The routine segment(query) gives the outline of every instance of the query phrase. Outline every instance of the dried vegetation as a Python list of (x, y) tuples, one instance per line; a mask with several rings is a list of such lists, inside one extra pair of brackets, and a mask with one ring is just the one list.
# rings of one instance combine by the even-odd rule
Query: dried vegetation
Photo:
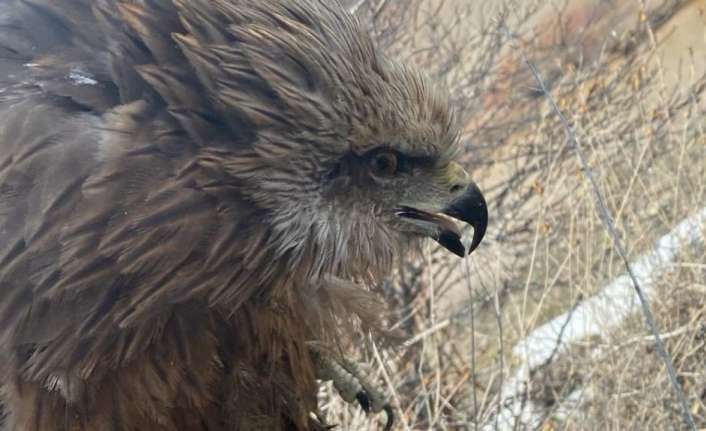
[[(534, 328), (588, 298), (625, 271), (600, 221), (589, 183), (565, 137), (565, 131), (523, 61), (522, 53), (534, 63), (575, 130), (631, 258), (652, 248), (656, 239), (706, 205), (706, 105), (704, 73), (704, 2), (668, 0), (659, 2), (613, 1), (518, 2), (481, 7), (481, 2), (457, 0), (358, 0), (349, 3), (391, 55), (415, 63), (448, 87), (465, 125), (464, 142), (467, 165), (490, 201), (492, 224), (487, 241), (468, 262), (454, 260), (430, 247), (422, 257), (403, 262), (384, 290), (394, 313), (390, 320), (407, 341), (397, 348), (380, 348), (371, 343), (362, 343), (357, 355), (387, 389), (398, 416), (398, 429), (663, 429), (682, 426), (681, 414), (641, 314), (590, 339), (576, 340), (568, 350), (552, 356), (551, 361), (532, 371), (523, 393), (504, 393), (505, 384), (520, 364), (511, 348)], [(656, 290), (651, 303), (698, 427), (706, 427), (706, 252), (703, 246), (684, 249), (677, 260), (654, 280)], [(339, 400), (329, 386), (321, 392), (322, 404), (329, 421), (346, 430), (379, 429), (379, 422)], [(669, 46), (676, 25), (687, 20), (702, 51)], [(519, 397), (536, 405), (532, 418), (509, 418), (496, 414)]]

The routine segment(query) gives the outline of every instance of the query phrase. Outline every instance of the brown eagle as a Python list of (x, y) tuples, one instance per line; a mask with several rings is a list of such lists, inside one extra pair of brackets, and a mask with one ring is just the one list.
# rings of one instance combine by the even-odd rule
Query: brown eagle
[[(341, 321), (373, 325), (373, 288), (390, 268), (394, 258), (421, 238), (430, 237), (460, 257), (477, 246), (484, 235), (488, 216), (484, 198), (454, 158), (458, 136), (448, 101), (424, 76), (381, 55), (355, 19), (332, 0), (0, 0), (0, 398), (6, 431), (205, 431), (319, 429), (326, 425), (315, 419), (317, 384), (321, 365), (343, 332)], [(473, 242), (465, 247), (458, 226), (442, 212), (474, 226)]]

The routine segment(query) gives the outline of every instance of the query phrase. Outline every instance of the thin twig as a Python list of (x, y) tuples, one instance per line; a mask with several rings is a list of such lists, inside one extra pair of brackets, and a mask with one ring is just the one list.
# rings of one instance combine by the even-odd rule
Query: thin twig
[[(577, 135), (550, 92), (536, 67), (527, 57), (524, 51), (514, 43), (514, 48), (519, 52), (524, 62), (530, 70), (542, 93), (549, 102), (552, 109), (558, 117), (565, 130), (567, 140), (574, 150), (580, 162), (582, 171), (590, 183), (599, 211), (599, 216), (605, 228), (612, 240), (615, 249), (622, 260), (638, 297), (647, 323), (655, 341), (656, 348), (666, 367), (675, 394), (681, 406), (684, 421), (690, 430), (696, 431), (697, 429), (682, 388), (677, 378), (671, 357), (665, 347), (649, 303), (643, 290), (640, 285), (629, 261), (626, 252), (615, 227), (611, 213), (607, 206), (602, 192), (580, 147)], [(503, 26), (509, 40), (514, 40), (507, 26)]]
[(349, 13), (354, 14), (357, 12), (360, 7), (368, 1), (369, 0), (359, 0), (359, 1), (349, 8)]
[(581, 302), (583, 298), (582, 295), (579, 295), (574, 304), (569, 311), (566, 316), (566, 318), (560, 329), (559, 333), (556, 339), (556, 343), (553, 348), (549, 356), (540, 366), (540, 368), (548, 365), (553, 362), (560, 349), (564, 343), (563, 339), (565, 331), (574, 315), (574, 312)]
[(376, 343), (373, 341), (371, 344), (374, 356), (384, 380), (387, 385), (396, 407), (400, 413), (400, 419), (404, 428), (404, 430), (409, 431), (410, 427), (406, 417), (403, 413), (404, 411), (398, 394), (386, 368), (378, 349)]
[[(502, 399), (502, 390), (504, 383), (504, 370), (505, 366), (504, 357), (504, 339), (502, 319), (501, 308), (500, 304), (499, 291), (496, 289), (494, 293), (493, 302), (494, 307), (493, 308), (496, 319), (498, 333), (499, 347), (498, 345), (499, 363), (499, 399)], [(502, 407), (502, 403), (498, 403), (495, 418), (495, 429), (499, 429), (499, 424), (500, 412)]]
[(470, 361), (471, 369), (470, 384), (473, 410), (472, 414), (474, 430), (477, 430), (478, 422), (478, 406), (476, 394), (476, 363), (475, 359), (476, 355), (475, 340), (475, 317), (473, 300), (475, 295), (474, 295), (471, 283), (471, 274), (469, 261), (470, 259), (467, 255), (464, 259), (464, 265), (466, 273), (466, 283), (469, 295), (470, 329), (471, 333), (470, 352)]

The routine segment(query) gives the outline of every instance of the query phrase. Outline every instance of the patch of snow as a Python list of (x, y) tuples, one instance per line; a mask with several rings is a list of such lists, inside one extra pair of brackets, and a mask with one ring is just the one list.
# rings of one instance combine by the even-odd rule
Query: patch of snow
[[(512, 377), (505, 382), (502, 389), (503, 407), (500, 411), (497, 418), (493, 417), (483, 430), (495, 429), (494, 424), (497, 419), (499, 430), (514, 429), (519, 425), (526, 427), (535, 427), (541, 424), (541, 410), (534, 406), (531, 400), (524, 399), (526, 386), (529, 380), (530, 371), (550, 361), (553, 356), (566, 350), (571, 343), (592, 336), (607, 332), (618, 325), (626, 318), (639, 310), (640, 303), (628, 274), (623, 274), (608, 284), (596, 295), (584, 301), (572, 310), (557, 317), (537, 328), (515, 345), (512, 350), (513, 354), (522, 360), (522, 364)], [(706, 224), (706, 207), (699, 212), (681, 222), (673, 229), (657, 241), (651, 251), (642, 255), (631, 264), (637, 280), (647, 297), (654, 294), (654, 280), (676, 257), (679, 252), (687, 246), (705, 243), (702, 229)]]
[[(638, 311), (639, 300), (628, 274), (623, 274), (604, 287), (598, 294), (584, 301), (573, 310), (556, 317), (549, 322), (537, 328), (513, 348), (513, 353), (524, 360), (532, 368), (539, 366), (550, 358), (556, 348), (558, 354), (566, 348), (569, 342), (600, 334), (607, 328), (616, 326), (632, 313)], [(706, 223), (706, 207), (701, 212), (683, 221), (667, 234), (660, 238), (650, 252), (639, 257), (631, 266), (640, 285), (648, 298), (654, 291), (654, 280), (685, 246), (704, 241), (700, 228)]]

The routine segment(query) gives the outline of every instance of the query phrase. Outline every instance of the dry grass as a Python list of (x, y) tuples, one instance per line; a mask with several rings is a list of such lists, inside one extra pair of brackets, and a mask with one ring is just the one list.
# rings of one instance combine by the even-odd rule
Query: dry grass
[[(597, 339), (577, 343), (573, 349), (549, 367), (533, 376), (541, 383), (542, 394), (537, 394), (537, 399), (542, 400), (547, 408), (547, 422), (571, 429), (661, 429), (680, 428), (680, 408), (671, 395), (670, 386), (663, 363), (655, 352), (653, 337), (647, 336), (641, 316), (634, 316), (621, 327)], [(694, 262), (706, 262), (706, 256), (702, 250), (696, 253), (690, 252), (681, 257), (679, 264), (669, 270), (658, 282), (660, 299), (654, 302), (654, 308), (663, 328), (663, 337), (673, 357), (678, 376), (687, 396), (692, 414), (697, 424), (702, 428), (706, 422), (706, 292), (703, 282), (706, 277), (706, 266)], [(568, 391), (580, 388), (579, 402), (564, 411), (564, 417), (559, 420), (551, 416), (556, 410), (556, 401), (566, 397)]]
[[(400, 348), (380, 349), (368, 342), (359, 349), (358, 358), (373, 367), (398, 413), (397, 429), (511, 429), (494, 414), (512, 399), (501, 389), (519, 364), (511, 348), (537, 326), (576, 305), (625, 271), (599, 219), (589, 184), (565, 139), (563, 128), (518, 56), (521, 49), (535, 62), (578, 135), (631, 258), (653, 248), (654, 241), (683, 219), (706, 206), (706, 149), (704, 80), (685, 63), (679, 81), (664, 66), (660, 42), (667, 36), (668, 24), (688, 7), (693, 14), (703, 2), (666, 0), (641, 10), (639, 2), (617, 1), (613, 8), (592, 9), (574, 1), (562, 7), (524, 2), (487, 11), (488, 20), (480, 20), (481, 10), (468, 1), (412, 0), (405, 2), (370, 0), (356, 3), (357, 12), (391, 54), (416, 63), (448, 86), (466, 125), (464, 139), (469, 169), (489, 198), (492, 221), (487, 240), (469, 262), (459, 262), (430, 248), (422, 258), (403, 262), (385, 290), (394, 313), (393, 323), (410, 341)], [(523, 399), (537, 406), (537, 423), (515, 422), (515, 429), (661, 429), (682, 426), (679, 408), (641, 315), (634, 315), (619, 328), (607, 329), (600, 336), (574, 343), (573, 347), (531, 373)], [(706, 428), (706, 251), (699, 247), (686, 250), (657, 280), (652, 305), (697, 424)], [(322, 392), (322, 404), (329, 421), (346, 430), (379, 429), (379, 422), (341, 402), (330, 387)], [(517, 38), (511, 44), (502, 26), (507, 26)]]

